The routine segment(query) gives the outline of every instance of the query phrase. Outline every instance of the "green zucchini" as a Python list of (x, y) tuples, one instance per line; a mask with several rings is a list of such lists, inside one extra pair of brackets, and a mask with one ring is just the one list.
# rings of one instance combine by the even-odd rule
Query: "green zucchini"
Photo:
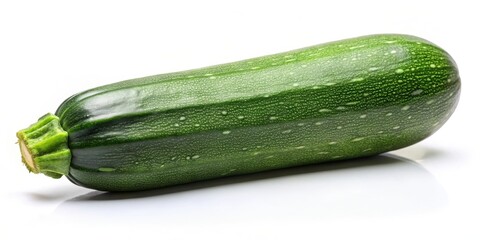
[(405, 147), (425, 139), (445, 123), (456, 107), (460, 92), (460, 78), (455, 62), (444, 50), (423, 39), (406, 35), (385, 34), (367, 36), (333, 42), (268, 56), (215, 66), (124, 81), (99, 87), (76, 94), (64, 101), (54, 114), (47, 114), (36, 123), (18, 133), (23, 162), (31, 172), (44, 174), (56, 178), (66, 175), (73, 183), (90, 188), (108, 191), (129, 191), (150, 189), (226, 176), (244, 174), (294, 166), (373, 155)]

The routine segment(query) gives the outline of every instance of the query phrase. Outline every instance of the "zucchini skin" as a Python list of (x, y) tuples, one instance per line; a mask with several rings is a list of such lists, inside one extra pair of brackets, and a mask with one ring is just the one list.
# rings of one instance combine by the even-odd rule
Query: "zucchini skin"
[(68, 141), (72, 156), (68, 179), (81, 186), (106, 191), (130, 191), (150, 189), (232, 175), (244, 174), (294, 166), (373, 155), (408, 146), (428, 137), (446, 122), (456, 107), (460, 93), (460, 79), (455, 62), (446, 52), (430, 42), (413, 36), (388, 34), (367, 36), (328, 43), (268, 56), (193, 70), (152, 76), (120, 82), (96, 88), (74, 95), (61, 104), (56, 113), (64, 130), (69, 134)]

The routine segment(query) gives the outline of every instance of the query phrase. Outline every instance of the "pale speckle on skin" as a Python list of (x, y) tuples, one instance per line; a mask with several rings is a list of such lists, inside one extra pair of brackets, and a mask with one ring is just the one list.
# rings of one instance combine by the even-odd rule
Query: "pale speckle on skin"
[(402, 83), (403, 81), (404, 80), (399, 80), (396, 82)]
[(274, 63), (276, 62), (270, 64), (273, 66), (278, 65), (278, 63)]
[(387, 113), (386, 116), (392, 116), (394, 114), (392, 113)]
[(247, 151), (249, 149), (247, 148), (242, 148), (242, 151)]
[(321, 87), (317, 86), (313, 86), (312, 89), (319, 89)]
[(379, 67), (371, 67), (367, 70), (371, 71), (375, 71), (379, 69)]
[(293, 58), (285, 60), (285, 62), (289, 62), (296, 61), (296, 58)]
[(348, 49), (355, 49), (364, 47), (366, 45), (356, 45), (358, 46), (353, 46)]
[(286, 134), (291, 132), (293, 130), (290, 129), (282, 131), (283, 134)]
[(334, 142), (330, 142), (327, 144), (331, 145), (334, 145), (338, 143), (336, 142), (332, 141)]
[(360, 118), (366, 118), (368, 116), (365, 114), (361, 115), (360, 114)]
[(265, 157), (265, 159), (269, 159), (275, 157), (272, 155), (268, 155), (270, 156)]
[(206, 74), (203, 75), (205, 76), (212, 76), (214, 74), (208, 73)]
[(165, 165), (166, 164), (163, 164), (159, 167), (163, 168)]
[(197, 159), (201, 156), (197, 155), (195, 155), (191, 157), (193, 158), (191, 159)]
[(412, 117), (413, 116), (408, 116), (408, 119), (411, 119)]
[(385, 43), (389, 44), (398, 42), (395, 40), (387, 40), (389, 41), (385, 41)]
[(231, 133), (231, 131), (227, 130), (225, 131), (224, 131), (221, 133), (226, 135)]
[(295, 147), (295, 149), (304, 149), (306, 147), (304, 146), (299, 146)]
[(400, 126), (396, 126), (391, 129), (395, 129), (395, 130), (400, 128)]
[(208, 78), (210, 79), (216, 79), (216, 77), (215, 76), (211, 76), (211, 77)]
[(188, 75), (187, 78), (192, 78), (196, 76), (193, 75)]
[(384, 133), (384, 131), (378, 131), (379, 135), (380, 134)]
[(239, 116), (236, 118), (240, 119), (244, 119), (246, 117), (243, 116)]
[(294, 83), (292, 84), (294, 87), (298, 87), (300, 85), (298, 83)]
[(254, 152), (253, 155), (257, 155), (261, 153), (259, 152)]
[(360, 138), (356, 138), (351, 141), (354, 142), (360, 141), (366, 138), (362, 137), (358, 137)]
[(303, 68), (307, 67), (307, 65), (303, 64), (305, 65), (302, 65)]
[(199, 124), (194, 124), (194, 126), (199, 127), (201, 125)]
[(349, 102), (345, 104), (347, 105), (355, 105), (359, 103), (359, 101), (354, 101), (356, 102)]
[(290, 75), (294, 75), (294, 72), (289, 72)]
[(405, 111), (410, 109), (410, 106), (408, 105), (405, 106), (400, 109), (403, 111)]
[(436, 122), (431, 126), (435, 126), (434, 127), (438, 125), (440, 123), (438, 121)]
[(431, 69), (432, 68), (435, 68), (437, 66), (434, 64), (430, 64)]
[(177, 123), (174, 124), (175, 127), (179, 127), (180, 125)]
[(395, 50), (390, 51), (391, 54), (394, 54), (398, 52)]
[(172, 157), (171, 160), (175, 160), (176, 158), (177, 157)]
[(339, 129), (342, 129), (342, 126), (338, 126), (335, 128)]
[(316, 122), (315, 125), (322, 125), (324, 123), (322, 122)]
[(262, 97), (267, 98), (271, 96), (268, 94), (266, 94)]
[(304, 126), (306, 124), (304, 123), (298, 123), (297, 126)]
[(419, 89), (414, 91), (410, 94), (415, 96), (420, 94), (424, 91), (422, 89)]
[(332, 82), (328, 82), (330, 83), (326, 83), (322, 85), (328, 86), (332, 86), (336, 84), (337, 83)]
[(275, 116), (274, 116), (269, 117), (270, 120), (275, 120), (279, 118)]
[(371, 94), (368, 93), (364, 93), (363, 96), (367, 96)]
[(227, 115), (228, 112), (226, 111), (222, 111), (221, 114), (223, 115)]
[(187, 118), (183, 116), (182, 116), (178, 119), (181, 121), (183, 121)]
[(396, 69), (395, 72), (399, 74), (404, 72), (404, 70), (402, 69)]
[(187, 160), (191, 160), (189, 159), (192, 157), (188, 156), (186, 158)]
[(366, 148), (368, 149), (364, 149), (363, 152), (366, 152), (372, 150), (371, 148)]
[(358, 78), (354, 78), (351, 80), (349, 81), (352, 82), (357, 82), (362, 81), (365, 79), (360, 77)]
[(256, 66), (254, 67), (249, 68), (252, 70), (259, 69), (261, 67)]
[(433, 103), (434, 101), (435, 100), (430, 100), (425, 103), (428, 105), (429, 105)]
[(318, 152), (318, 154), (325, 155), (325, 154), (329, 154), (329, 152)]
[(332, 110), (328, 109), (320, 109), (319, 112), (329, 112)]
[(335, 109), (340, 110), (344, 110), (347, 108), (343, 106), (340, 106)]

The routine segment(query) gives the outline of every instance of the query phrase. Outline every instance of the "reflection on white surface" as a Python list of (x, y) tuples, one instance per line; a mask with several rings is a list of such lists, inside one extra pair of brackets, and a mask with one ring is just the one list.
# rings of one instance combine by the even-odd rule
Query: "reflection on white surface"
[(166, 224), (185, 223), (230, 223), (250, 221), (278, 220), (320, 220), (344, 218), (393, 216), (425, 212), (440, 208), (447, 204), (447, 195), (431, 174), (420, 165), (410, 160), (389, 154), (373, 157), (280, 170), (250, 175), (226, 178), (172, 187), (158, 190), (132, 193), (106, 193), (94, 191), (68, 200), (60, 204), (52, 214), (58, 220), (68, 220), (74, 215), (77, 221), (123, 223), (131, 222), (153, 224), (162, 223)]

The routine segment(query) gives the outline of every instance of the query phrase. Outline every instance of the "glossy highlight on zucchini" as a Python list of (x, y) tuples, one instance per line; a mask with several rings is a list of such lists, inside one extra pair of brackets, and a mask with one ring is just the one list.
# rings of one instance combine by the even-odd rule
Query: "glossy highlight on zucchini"
[(107, 191), (131, 191), (157, 188), (202, 180), (316, 163), (374, 155), (408, 146), (427, 138), (443, 125), (454, 111), (460, 95), (460, 77), (455, 63), (448, 53), (432, 43), (414, 36), (390, 34), (365, 36), (323, 44), (272, 55), (226, 64), (129, 80), (99, 87), (76, 94), (64, 101), (54, 114), (47, 114), (36, 123), (17, 133), (24, 163), (31, 172), (44, 174), (56, 178), (66, 175), (73, 183), (90, 188)]

